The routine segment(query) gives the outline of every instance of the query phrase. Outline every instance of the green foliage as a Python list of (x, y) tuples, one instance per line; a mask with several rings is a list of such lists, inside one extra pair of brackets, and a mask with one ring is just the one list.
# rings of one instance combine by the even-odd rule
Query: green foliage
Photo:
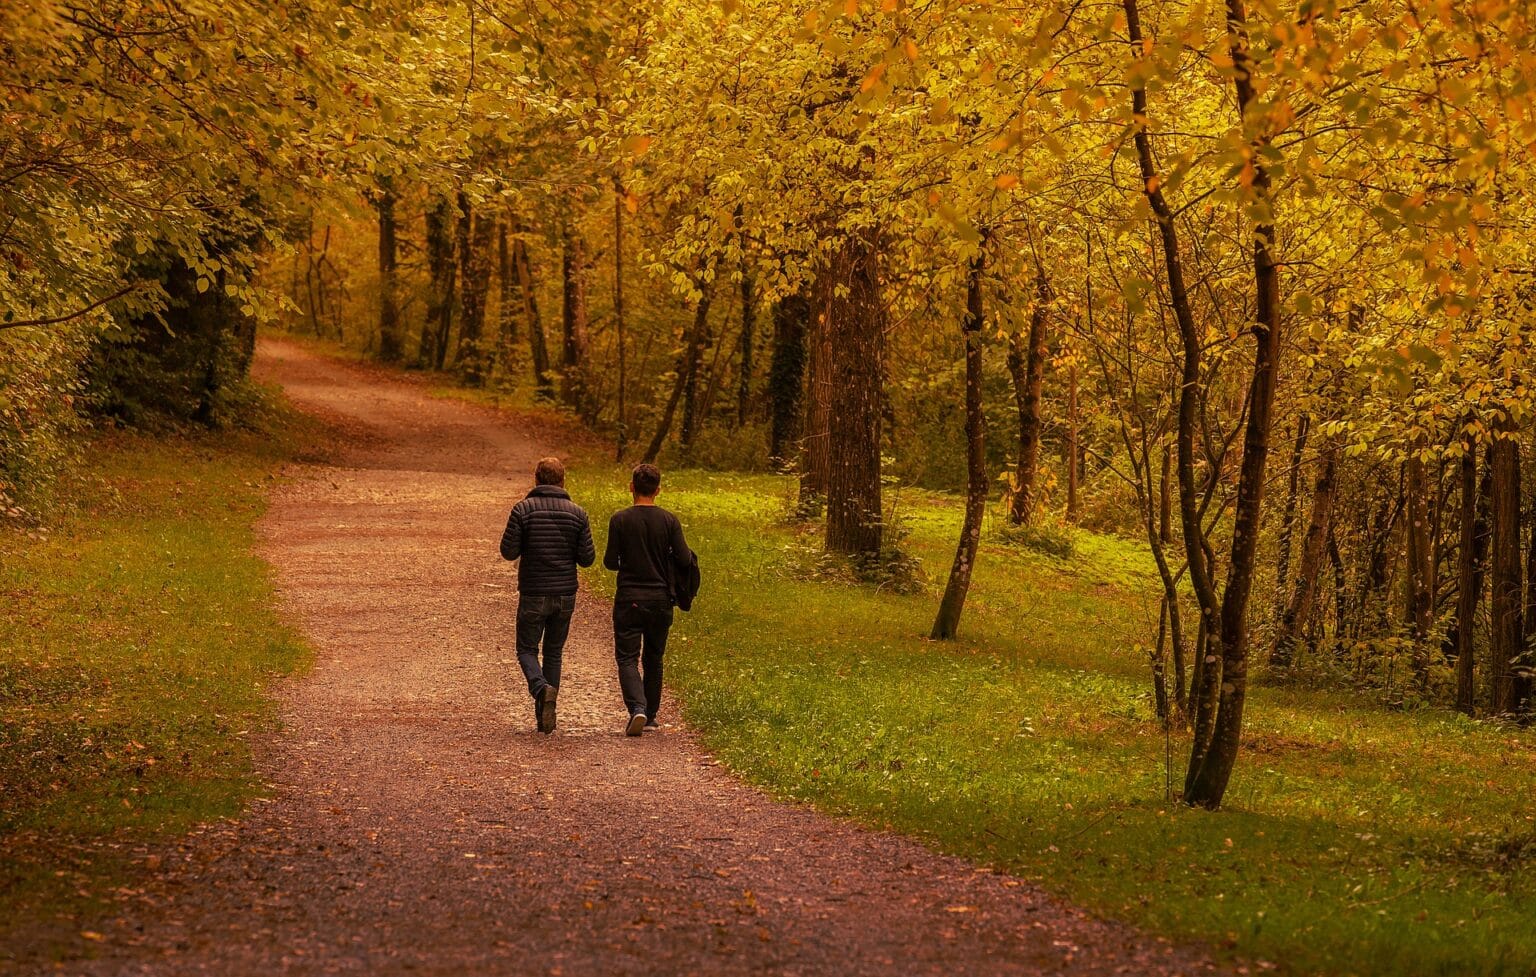
[(8, 521), (33, 521), (47, 509), (53, 483), (64, 473), (74, 453), (73, 437), (79, 425), (76, 403), (81, 387), (77, 369), (88, 347), (87, 338), (75, 329), (49, 331), (19, 330), (0, 332), (0, 532)]
[[(253, 552), (253, 531), (276, 467), (290, 455), (291, 437), (276, 425), (258, 433), (153, 441), (139, 435), (114, 434), (92, 441), (90, 471), (66, 482), (69, 514), (49, 533), (0, 532), (0, 744), (0, 923), (0, 942), (8, 929), (51, 925), (51, 915), (78, 901), (99, 898), (124, 869), (112, 853), (118, 844), (167, 838), (201, 822), (238, 813), (254, 791), (246, 742), (273, 719), (267, 683), (302, 666), (307, 654), (297, 636), (277, 619), (266, 565)], [(263, 407), (284, 426), (292, 420)]]
[(176, 254), (164, 248), (135, 262), (136, 275), (159, 282), (167, 298), (164, 310), (140, 316), (102, 334), (87, 368), (89, 406), (123, 423), (142, 426), (157, 421), (194, 421), (211, 426), (239, 421), (231, 406), (239, 401), (254, 353), (256, 321), (222, 285), (223, 272), (216, 274), (214, 287), (199, 286), (200, 276)]

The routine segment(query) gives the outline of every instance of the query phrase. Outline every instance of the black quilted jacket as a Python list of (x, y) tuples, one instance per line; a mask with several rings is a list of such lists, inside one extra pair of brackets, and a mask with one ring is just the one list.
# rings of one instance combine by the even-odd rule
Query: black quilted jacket
[(500, 543), (500, 553), (505, 560), (520, 560), (518, 574), (519, 592), (529, 596), (568, 596), (577, 593), (577, 566), (591, 566), (595, 560), (595, 550), (587, 512), (571, 501), (565, 488), (543, 485), (536, 487), (512, 509)]

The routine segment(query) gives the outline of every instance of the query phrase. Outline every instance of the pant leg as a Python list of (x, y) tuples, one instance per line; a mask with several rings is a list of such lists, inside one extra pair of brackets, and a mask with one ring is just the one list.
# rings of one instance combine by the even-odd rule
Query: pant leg
[(647, 609), (647, 619), (643, 635), (643, 649), (641, 658), (646, 716), (653, 720), (658, 716), (663, 682), (663, 660), (670, 627), (673, 621), (673, 609), (670, 603), (655, 605)]
[(630, 716), (645, 710), (645, 692), (639, 665), (643, 640), (643, 618), (639, 606), (629, 602), (615, 604), (613, 615), (616, 660), (621, 693)]
[(516, 648), (518, 661), (527, 682), (530, 695), (536, 696), (548, 682), (540, 666), (539, 647), (545, 628), (545, 598), (525, 595), (520, 597), (516, 615)]
[(549, 605), (544, 624), (542, 669), (545, 680), (550, 685), (558, 687), (561, 681), (563, 654), (577, 598), (573, 595), (549, 599)]

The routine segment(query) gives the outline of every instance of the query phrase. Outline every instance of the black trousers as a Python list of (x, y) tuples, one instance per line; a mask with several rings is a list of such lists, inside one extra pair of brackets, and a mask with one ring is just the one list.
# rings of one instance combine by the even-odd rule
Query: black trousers
[(662, 688), (663, 660), (668, 634), (673, 618), (673, 608), (670, 601), (639, 602), (625, 601), (615, 603), (613, 615), (616, 657), (621, 691), (630, 716), (641, 713), (653, 720), (658, 716)]
[[(522, 595), (519, 601), (516, 620), (516, 647), (518, 660), (527, 681), (530, 695), (535, 696), (547, 685), (559, 687), (564, 646), (568, 636), (570, 623), (575, 608), (576, 596), (538, 596)], [(541, 642), (543, 655), (542, 668), (540, 661)]]

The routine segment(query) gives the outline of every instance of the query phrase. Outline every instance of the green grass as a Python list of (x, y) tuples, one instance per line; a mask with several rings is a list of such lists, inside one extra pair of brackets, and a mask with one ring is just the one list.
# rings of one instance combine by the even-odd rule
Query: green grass
[[(1164, 738), (1151, 713), (1149, 667), (1135, 644), (1156, 631), (1156, 589), (1141, 548), (1122, 540), (1082, 532), (1069, 558), (1054, 558), (989, 535), (957, 643), (928, 642), (935, 595), (896, 596), (861, 585), (804, 579), (802, 555), (812, 543), (781, 523), (791, 489), (784, 478), (669, 472), (662, 501), (680, 514), (700, 556), (706, 585), (693, 615), (680, 616), (668, 678), (684, 693), (685, 715), (728, 766), (778, 795), (921, 837), (941, 849), (1018, 872), (1094, 910), (1170, 935), (1204, 940), (1295, 973), (1536, 975), (1536, 737), (1436, 711), (1391, 712), (1352, 696), (1263, 688), (1251, 695), (1245, 747), (1223, 812), (1195, 812), (1165, 801)], [(958, 499), (906, 490), (900, 503), (909, 550), (921, 559), (935, 591), (948, 567), (960, 516)], [(625, 502), (605, 465), (572, 475), (575, 496), (600, 516)], [(1174, 736), (1172, 778), (1179, 784), (1187, 742)]]
[(71, 511), (46, 535), (0, 528), (0, 890), (0, 945), (19, 932), (74, 935), (76, 919), (131, 874), (124, 853), (130, 845), (167, 839), (198, 823), (238, 813), (255, 791), (246, 739), (272, 723), (269, 682), (307, 662), (305, 645), (276, 616), (267, 567), (253, 552), (254, 530), (277, 466), (292, 455), (294, 421), (282, 419), (274, 431), (162, 438), (120, 434), (101, 437), (84, 452), (89, 472), (70, 489)]

